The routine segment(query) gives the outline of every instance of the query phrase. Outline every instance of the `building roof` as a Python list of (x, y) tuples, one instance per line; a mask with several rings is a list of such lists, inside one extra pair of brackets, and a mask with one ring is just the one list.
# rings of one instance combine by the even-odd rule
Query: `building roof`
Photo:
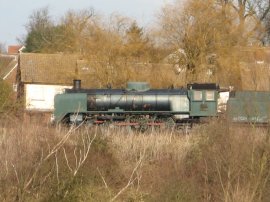
[(86, 64), (86, 61), (81, 59), (81, 57), (77, 55), (57, 54), (49, 54), (27, 53), (21, 53), (20, 56), (21, 81), (25, 83), (31, 83), (54, 84), (62, 84), (66, 85), (68, 84), (72, 84), (73, 79), (77, 77), (80, 72), (80, 70), (84, 68), (84, 64)]
[(1, 79), (5, 79), (6, 75), (7, 77), (9, 73), (13, 70), (17, 63), (17, 61), (15, 57), (13, 56), (4, 55), (0, 55), (0, 77)]
[[(159, 87), (168, 83), (168, 78), (174, 78), (174, 81), (183, 81), (180, 76), (175, 74), (170, 65), (164, 64), (130, 63), (123, 60), (110, 66), (107, 61), (93, 56), (88, 56), (87, 60), (83, 59), (80, 55), (56, 54), (26, 53), (20, 53), (20, 62), (19, 67), (21, 71), (21, 81), (26, 84), (64, 85), (72, 85), (74, 79), (82, 79), (82, 87), (104, 87), (108, 82), (114, 85), (120, 86), (127, 81), (146, 81), (150, 83), (157, 83), (152, 87)], [(162, 71), (162, 82), (156, 82), (156, 76), (160, 76)]]
[(11, 45), (9, 46), (8, 47), (8, 54), (17, 54), (21, 52), (24, 47), (23, 45)]

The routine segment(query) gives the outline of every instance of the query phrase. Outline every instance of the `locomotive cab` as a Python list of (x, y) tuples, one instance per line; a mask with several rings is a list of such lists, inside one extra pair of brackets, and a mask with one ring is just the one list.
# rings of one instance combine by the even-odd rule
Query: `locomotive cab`
[(219, 93), (218, 95), (219, 87), (219, 86), (214, 83), (199, 84), (195, 83), (193, 84), (189, 84), (188, 87), (188, 94), (190, 101), (190, 117), (206, 117), (217, 116), (218, 99)]

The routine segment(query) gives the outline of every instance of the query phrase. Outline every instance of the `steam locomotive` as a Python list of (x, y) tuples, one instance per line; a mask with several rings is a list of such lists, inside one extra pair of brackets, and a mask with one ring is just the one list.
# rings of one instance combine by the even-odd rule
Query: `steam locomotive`
[(85, 89), (81, 88), (81, 80), (73, 80), (73, 89), (66, 89), (64, 93), (56, 95), (54, 99), (54, 121), (65, 123), (78, 124), (83, 122), (91, 124), (96, 124), (113, 123), (117, 125), (127, 125), (140, 127), (168, 125), (185, 123), (198, 122), (203, 118), (217, 116), (217, 108), (219, 93), (219, 86), (213, 83), (198, 84), (198, 83), (189, 84), (184, 88), (151, 89), (148, 83), (144, 82), (128, 82), (126, 89), (113, 89), (109, 87), (105, 89)]
[[(144, 82), (128, 82), (126, 89), (113, 89), (109, 87), (105, 89), (85, 89), (81, 88), (81, 80), (73, 80), (73, 89), (66, 89), (64, 93), (56, 95), (54, 99), (54, 111), (53, 118), (54, 122), (58, 123), (79, 124), (84, 122), (88, 124), (103, 124), (112, 123), (119, 126), (131, 126), (137, 128), (145, 129), (150, 126), (162, 126), (169, 127), (176, 126), (188, 123), (197, 123), (209, 117), (217, 117), (219, 114), (218, 104), (223, 92), (217, 84), (211, 83), (198, 84), (198, 83), (189, 84), (184, 88), (151, 89), (148, 83)], [(268, 124), (270, 115), (270, 91), (231, 91), (225, 106), (227, 110), (227, 117), (230, 122), (243, 123)]]

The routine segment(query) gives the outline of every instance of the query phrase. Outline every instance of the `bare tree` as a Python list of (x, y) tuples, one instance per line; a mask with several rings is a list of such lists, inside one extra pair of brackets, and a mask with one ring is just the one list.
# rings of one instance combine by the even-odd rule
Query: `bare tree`
[(65, 31), (63, 34), (63, 39), (62, 46), (64, 46), (64, 50), (68, 50), (71, 52), (81, 53), (83, 54), (89, 52), (89, 48), (90, 47), (86, 46), (96, 33), (99, 29), (100, 27), (99, 18), (94, 9), (90, 8), (91, 9), (86, 9), (78, 11), (71, 10), (67, 12), (61, 21), (61, 25)]
[[(270, 10), (270, 1), (268, 0), (217, 0), (217, 3), (222, 6), (223, 10), (226, 12), (231, 9), (235, 12), (237, 13), (237, 19), (239, 19), (235, 22), (238, 24), (238, 28), (240, 36), (244, 36), (245, 34), (250, 36), (254, 36), (257, 39), (262, 41), (265, 36), (265, 26), (267, 22), (267, 18), (269, 18)], [(252, 26), (247, 26), (251, 24), (247, 22), (251, 20), (253, 21), (253, 22)], [(244, 44), (244, 41), (240, 42)], [(256, 31), (256, 35), (254, 34)]]
[(105, 26), (109, 28), (108, 29), (110, 32), (117, 33), (122, 37), (124, 37), (126, 32), (130, 26), (131, 26), (134, 21), (134, 20), (128, 17), (124, 16), (121, 15), (117, 13), (114, 13), (109, 16), (109, 19)]
[[(188, 81), (213, 81), (229, 85), (235, 85), (240, 86), (241, 82), (239, 63), (240, 58), (236, 58), (236, 52), (239, 51), (239, 47), (253, 43), (257, 44), (260, 43), (261, 37), (264, 33), (260, 21), (254, 13), (249, 12), (246, 8), (249, 4), (245, 1), (237, 1), (239, 4), (235, 4), (236, 1), (196, 0), (187, 1), (185, 5), (180, 0), (176, 0), (173, 4), (165, 6), (162, 10), (159, 17), (160, 23), (160, 38), (167, 47), (174, 51), (183, 49), (186, 56), (186, 73)], [(212, 55), (216, 55), (214, 65), (210, 64), (208, 59)], [(182, 12), (178, 12), (181, 8)]]

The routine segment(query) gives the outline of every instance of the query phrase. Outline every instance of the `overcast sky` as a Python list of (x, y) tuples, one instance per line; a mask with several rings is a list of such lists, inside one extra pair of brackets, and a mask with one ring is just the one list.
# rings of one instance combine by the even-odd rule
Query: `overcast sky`
[(58, 18), (64, 14), (68, 10), (72, 9), (77, 10), (82, 9), (93, 8), (99, 13), (104, 15), (108, 15), (114, 12), (117, 12), (125, 16), (128, 16), (136, 19), (140, 25), (148, 25), (155, 20), (155, 14), (159, 11), (164, 4), (169, 3), (174, 1), (172, 0), (0, 0), (0, 43), (4, 43), (6, 45), (10, 45), (17, 44), (16, 38), (21, 37), (26, 34), (25, 27), (29, 19), (29, 17), (33, 11), (48, 6), (50, 14), (54, 17)]

